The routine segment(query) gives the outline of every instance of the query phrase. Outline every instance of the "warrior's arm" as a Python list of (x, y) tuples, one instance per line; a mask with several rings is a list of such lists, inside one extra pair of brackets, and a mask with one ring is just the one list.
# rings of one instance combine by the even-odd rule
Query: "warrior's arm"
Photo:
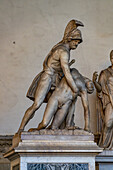
[(100, 93), (102, 89), (101, 85), (97, 82), (97, 78), (98, 76), (97, 72), (94, 72), (93, 75), (93, 82), (98, 93)]
[(68, 52), (62, 52), (60, 57), (61, 67), (63, 71), (65, 77), (68, 84), (74, 93), (78, 92), (77, 91), (77, 88), (75, 83), (70, 72), (69, 63), (68, 59), (69, 61), (69, 57), (67, 53)]
[(98, 93), (102, 92), (101, 91), (101, 85), (96, 81), (94, 82), (93, 82)]

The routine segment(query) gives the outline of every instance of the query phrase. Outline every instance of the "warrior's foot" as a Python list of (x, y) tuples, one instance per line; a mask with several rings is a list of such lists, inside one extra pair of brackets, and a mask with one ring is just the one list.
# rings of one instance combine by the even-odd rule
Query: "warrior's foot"
[(84, 128), (85, 131), (91, 132), (90, 128)]
[(12, 142), (12, 148), (17, 147), (15, 146), (19, 146), (18, 145), (21, 140), (21, 132), (19, 131), (16, 133), (15, 134), (13, 137)]
[(64, 129), (69, 130), (74, 130), (76, 128), (73, 126), (68, 126)]
[(31, 128), (27, 131), (30, 132), (38, 131), (38, 128)]
[(82, 129), (77, 126), (69, 126), (65, 128), (68, 130), (73, 130), (78, 129), (78, 130)]
[(41, 124), (40, 122), (37, 128), (37, 130), (40, 130), (45, 128), (44, 124), (43, 123), (42, 121)]

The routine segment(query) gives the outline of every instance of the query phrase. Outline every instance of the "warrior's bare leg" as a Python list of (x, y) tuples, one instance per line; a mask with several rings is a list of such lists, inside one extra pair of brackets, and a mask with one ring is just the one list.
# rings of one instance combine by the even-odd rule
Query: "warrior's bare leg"
[(54, 129), (58, 129), (61, 124), (65, 118), (69, 109), (70, 106), (72, 102), (71, 100), (67, 101), (61, 108), (62, 109), (58, 109), (57, 113), (55, 115), (54, 119), (52, 123), (52, 127), (50, 128)]
[(81, 98), (84, 109), (84, 113), (85, 125), (84, 130), (86, 130), (90, 131), (90, 112), (89, 108), (88, 95), (86, 90), (85, 90), (81, 92)]
[(36, 110), (40, 107), (44, 100), (47, 94), (50, 89), (51, 85), (51, 79), (49, 75), (45, 73), (41, 76), (41, 78), (37, 88), (35, 95), (35, 100), (32, 106), (27, 109), (21, 123), (20, 127), (18, 131), (18, 133), (24, 130), (24, 129), (26, 125), (29, 121), (33, 117)]
[(58, 100), (53, 96), (51, 96), (51, 98), (49, 100), (45, 110), (42, 122), (39, 124), (37, 129), (39, 130), (44, 128), (47, 127), (47, 126), (50, 122), (53, 116), (56, 112), (58, 108)]
[(66, 119), (66, 128), (69, 128), (71, 126), (72, 120), (73, 115), (75, 111), (75, 104), (77, 100), (77, 97), (72, 103), (69, 108), (69, 109)]

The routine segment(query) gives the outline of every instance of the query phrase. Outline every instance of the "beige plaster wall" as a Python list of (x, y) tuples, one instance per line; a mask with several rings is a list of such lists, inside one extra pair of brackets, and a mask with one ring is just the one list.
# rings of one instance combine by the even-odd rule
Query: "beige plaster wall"
[[(109, 66), (109, 54), (111, 49), (113, 49), (113, 0), (0, 0), (0, 134), (14, 134), (18, 128), (25, 111), (33, 102), (25, 97), (27, 91), (33, 79), (42, 69), (42, 64), (44, 59), (53, 45), (60, 41), (63, 35), (64, 29), (69, 20), (73, 19), (77, 19), (83, 22), (85, 26), (84, 28), (80, 28), (82, 32), (83, 36), (83, 42), (77, 49), (71, 52), (71, 58), (75, 58), (77, 62), (73, 65), (82, 73), (87, 77), (92, 78), (92, 74), (95, 70), (99, 72), (103, 69)], [(96, 111), (95, 106), (96, 94), (95, 94), (89, 96), (90, 103), (91, 117), (91, 130), (96, 133)], [(36, 113), (34, 118), (30, 122), (25, 129), (29, 129), (31, 127), (37, 127), (38, 123), (41, 121), (44, 110), (45, 105), (43, 105)], [(81, 102), (82, 101), (78, 100), (75, 118), (76, 124), (82, 128), (84, 123), (83, 118), (83, 110), (81, 106)]]

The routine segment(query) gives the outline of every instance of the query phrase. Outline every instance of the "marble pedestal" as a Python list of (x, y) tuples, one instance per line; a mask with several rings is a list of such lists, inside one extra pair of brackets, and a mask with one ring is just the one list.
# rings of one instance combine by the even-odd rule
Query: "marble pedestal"
[(11, 170), (17, 170), (20, 166), (20, 170), (50, 170), (70, 170), (95, 170), (95, 156), (103, 150), (99, 148), (95, 142), (94, 144), (94, 138), (93, 134), (82, 130), (39, 130), (41, 131), (33, 132), (24, 132), (21, 134), (20, 141), (17, 147), (15, 147), (7, 152), (4, 156), (8, 158), (11, 162)]
[(104, 151), (96, 156), (96, 160), (97, 170), (113, 170), (113, 150), (104, 150)]

